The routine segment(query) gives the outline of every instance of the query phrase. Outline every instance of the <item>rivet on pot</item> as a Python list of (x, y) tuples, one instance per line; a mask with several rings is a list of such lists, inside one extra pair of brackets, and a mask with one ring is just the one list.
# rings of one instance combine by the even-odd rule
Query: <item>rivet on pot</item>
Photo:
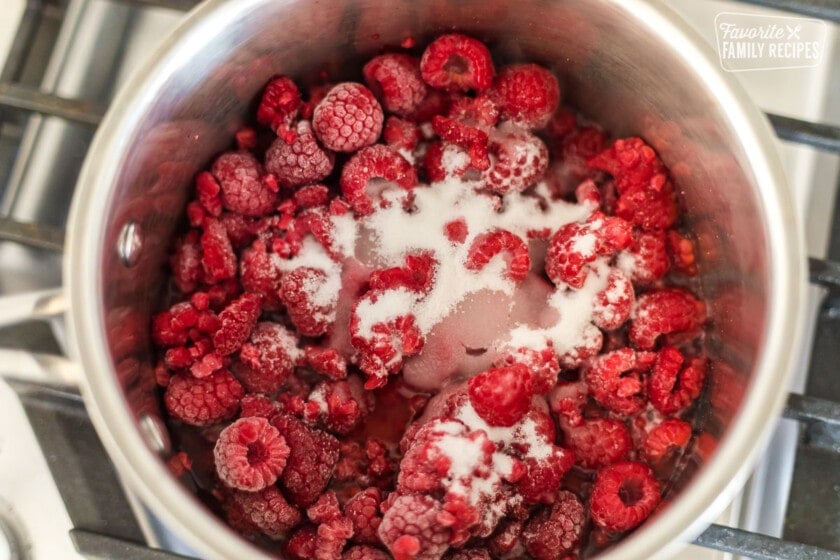
[(129, 267), (133, 267), (139, 261), (140, 249), (142, 248), (143, 240), (142, 232), (139, 224), (133, 221), (129, 221), (121, 229), (117, 244), (117, 249), (121, 260), (124, 266)]
[(139, 420), (139, 426), (146, 442), (152, 450), (160, 454), (169, 454), (171, 450), (171, 444), (167, 428), (159, 417), (147, 414), (142, 416)]

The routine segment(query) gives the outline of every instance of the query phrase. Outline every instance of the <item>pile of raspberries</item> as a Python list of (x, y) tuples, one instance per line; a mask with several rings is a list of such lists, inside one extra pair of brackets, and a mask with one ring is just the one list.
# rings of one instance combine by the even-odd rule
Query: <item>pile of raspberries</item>
[[(435, 38), (418, 58), (410, 48), (373, 57), (362, 69), (363, 82), (312, 85), (305, 96), (289, 76), (272, 78), (262, 93), (254, 124), (235, 133), (236, 149), (221, 154), (195, 180), (195, 196), (186, 209), (187, 227), (174, 242), (171, 258), (172, 299), (153, 319), (151, 334), (160, 356), (155, 372), (173, 435), (180, 448), (170, 464), (217, 500), (212, 505), (236, 531), (282, 558), (329, 560), (469, 560), (497, 558), (570, 559), (593, 554), (641, 524), (657, 507), (675, 465), (694, 439), (690, 413), (705, 384), (707, 364), (701, 353), (705, 304), (686, 287), (696, 271), (693, 241), (676, 229), (680, 217), (673, 182), (657, 154), (640, 137), (609, 141), (601, 129), (560, 105), (561, 89), (553, 73), (537, 64), (513, 64), (497, 69), (485, 44), (455, 32)], [(551, 349), (519, 349), (446, 396), (415, 392), (400, 379), (398, 359), (422, 352), (423, 338), (408, 318), (383, 326), (373, 338), (350, 337), (351, 353), (324, 344), (329, 336), (353, 326), (336, 319), (335, 301), (317, 295), (329, 280), (327, 271), (311, 265), (288, 270), (276, 264), (299, 256), (309, 243), (318, 243), (338, 267), (346, 257), (335, 219), (361, 219), (388, 204), (381, 185), (407, 191), (454, 177), (475, 180), (477, 196), (496, 197), (501, 208), (508, 193), (548, 192), (547, 204), (559, 199), (593, 206), (591, 218), (532, 235), (547, 242), (543, 275), (560, 289), (579, 290), (594, 260), (631, 263), (615, 280), (614, 301), (603, 301), (599, 345), (575, 360), (559, 360)], [(424, 255), (408, 255), (404, 266), (375, 271), (357, 281), (359, 298), (395, 285), (423, 292), (434, 279), (433, 263)], [(507, 258), (509, 278), (518, 282), (529, 271), (528, 240), (509, 233), (484, 236), (470, 265), (479, 268), (494, 258)], [(445, 233), (453, 243), (464, 242), (463, 223), (453, 220)]]

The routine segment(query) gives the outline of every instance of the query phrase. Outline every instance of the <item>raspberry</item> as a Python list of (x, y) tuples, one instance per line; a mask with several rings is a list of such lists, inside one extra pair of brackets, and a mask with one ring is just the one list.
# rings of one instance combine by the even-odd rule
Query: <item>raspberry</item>
[(474, 98), (468, 97), (461, 97), (453, 101), (448, 111), (447, 115), (468, 125), (480, 127), (491, 127), (497, 125), (499, 118), (499, 109), (496, 104), (488, 94), (480, 94)]
[(190, 329), (196, 325), (199, 319), (199, 315), (195, 308), (188, 302), (183, 302), (174, 305), (169, 309), (155, 315), (153, 319), (152, 334), (154, 342), (161, 346), (167, 347), (184, 346), (187, 342)]
[(297, 125), (294, 141), (288, 142), (279, 136), (272, 144), (265, 155), (265, 167), (268, 172), (275, 174), (280, 185), (286, 187), (296, 187), (320, 181), (325, 178), (332, 172), (334, 161), (334, 154), (321, 148), (317, 141), (308, 121), (300, 121)]
[(353, 431), (364, 419), (372, 409), (372, 395), (364, 390), (358, 376), (353, 376), (345, 380), (330, 380), (319, 383), (309, 396), (309, 408), (304, 413), (304, 418), (309, 421), (320, 420), (326, 429), (336, 434), (345, 435)]
[(527, 367), (521, 364), (515, 364), (507, 367), (490, 369), (469, 379), (468, 384), (469, 399), (473, 407), (481, 418), (492, 426), (513, 426), (524, 416), (529, 409), (534, 392), (532, 376)]
[(222, 356), (231, 354), (240, 348), (248, 338), (261, 313), (261, 299), (259, 295), (247, 293), (230, 303), (219, 315), (220, 327), (213, 335), (213, 342), (216, 352)]
[(602, 196), (600, 190), (596, 184), (592, 179), (586, 179), (575, 188), (575, 198), (579, 204), (582, 204), (588, 206), (594, 210), (600, 208)]
[[(368, 389), (374, 389), (387, 383), (387, 376), (398, 372), (402, 369), (403, 359), (420, 353), (425, 342), (423, 335), (415, 323), (414, 314), (402, 314), (384, 321), (375, 322), (366, 332), (362, 332), (363, 323), (359, 311), (360, 307), (365, 308), (368, 304), (375, 305), (382, 294), (371, 293), (358, 301), (351, 316), (349, 327), (351, 337), (350, 342), (359, 354), (359, 368), (370, 377), (364, 387)], [(386, 294), (402, 290), (389, 290)]]
[(421, 74), (425, 82), (434, 88), (453, 91), (485, 90), (491, 86), (494, 73), (493, 63), (489, 50), (482, 42), (461, 34), (448, 34), (440, 36), (430, 43), (423, 54), (420, 63)]
[(564, 443), (574, 451), (577, 464), (586, 469), (598, 469), (621, 460), (626, 459), (633, 443), (630, 432), (626, 425), (619, 420), (603, 418), (587, 419), (583, 424), (576, 427), (568, 426), (563, 427)]
[(196, 177), (196, 191), (200, 202), (208, 214), (218, 218), (222, 214), (221, 187), (211, 173), (205, 171), (200, 173)]
[(526, 474), (517, 482), (517, 488), (525, 503), (530, 504), (542, 502), (549, 503), (553, 501), (565, 474), (575, 464), (575, 454), (567, 450), (553, 445), (548, 442), (542, 444), (550, 447), (550, 451), (545, 457), (538, 459), (528, 456), (523, 457), (523, 462), (526, 468)]
[(586, 518), (584, 506), (574, 494), (567, 491), (560, 491), (557, 496), (557, 500), (549, 509), (545, 509), (531, 517), (525, 525), (522, 532), (522, 541), (529, 554), (536, 560), (555, 560), (565, 553), (573, 552), (580, 542)]
[(666, 229), (674, 225), (677, 219), (678, 213), (673, 185), (664, 175), (657, 175), (648, 185), (628, 190), (620, 194), (615, 207), (615, 215), (625, 219), (634, 225), (646, 231)]
[(335, 319), (335, 313), (338, 293), (332, 293), (333, 288), (326, 274), (322, 270), (308, 267), (299, 267), (284, 275), (281, 284), (279, 291), (280, 298), (286, 306), (290, 319), (302, 336), (320, 336), (328, 331)]
[(266, 86), (256, 113), (257, 121), (261, 124), (271, 128), (280, 135), (291, 131), (291, 126), (301, 107), (301, 100), (300, 93), (295, 83), (289, 77), (282, 76), (272, 79)]
[(667, 231), (667, 244), (668, 252), (674, 265), (674, 269), (679, 272), (684, 274), (693, 275), (697, 273), (696, 258), (694, 244), (691, 240), (674, 230)]
[(653, 149), (640, 138), (636, 137), (617, 139), (609, 148), (589, 159), (588, 164), (592, 168), (605, 171), (614, 177), (617, 186), (620, 192), (642, 188), (656, 176), (665, 173), (665, 167)]
[(547, 69), (536, 64), (518, 64), (502, 68), (490, 91), (490, 95), (499, 107), (502, 119), (511, 121), (530, 129), (538, 129), (546, 126), (557, 108), (560, 98), (560, 89), (556, 77)]
[(440, 182), (450, 177), (454, 177), (465, 178), (467, 173), (471, 168), (471, 162), (469, 154), (457, 145), (446, 142), (433, 142), (428, 147), (424, 156), (423, 165), (430, 183)]
[(170, 265), (173, 281), (177, 289), (183, 293), (189, 293), (195, 290), (198, 284), (203, 278), (203, 269), (201, 261), (201, 251), (199, 241), (199, 231), (191, 230), (185, 236), (176, 242), (174, 251), (170, 259)]
[(530, 257), (528, 247), (520, 237), (506, 230), (498, 230), (488, 233), (482, 233), (475, 237), (467, 255), (466, 268), (475, 271), (479, 271), (485, 267), (491, 259), (503, 252), (506, 253), (508, 262), (507, 273), (508, 277), (515, 282), (520, 282), (525, 279), (530, 269)]
[(380, 549), (364, 545), (357, 545), (346, 550), (342, 555), (342, 560), (388, 560), (390, 559), (389, 555)]
[(243, 252), (240, 262), (240, 282), (246, 291), (258, 294), (263, 297), (263, 305), (266, 310), (275, 311), (280, 309), (281, 302), (276, 289), (282, 278), (282, 272), (278, 266), (278, 262), (275, 255), (269, 253), (266, 244), (263, 240), (258, 239)]
[(575, 382), (561, 382), (556, 385), (549, 396), (549, 403), (551, 410), (557, 414), (561, 425), (577, 427), (583, 424), (583, 409), (587, 401), (588, 391), (585, 382), (581, 381)]
[(352, 152), (375, 143), (381, 132), (384, 117), (382, 109), (369, 89), (358, 83), (346, 82), (334, 86), (314, 109), (312, 120), (312, 126), (317, 137), (327, 149), (339, 152)]
[(479, 548), (467, 548), (469, 549), (451, 550), (443, 556), (443, 560), (493, 560), (487, 550)]
[(660, 487), (650, 468), (643, 463), (627, 461), (613, 464), (602, 469), (597, 474), (590, 497), (590, 511), (593, 522), (602, 529), (612, 532), (623, 532), (634, 528), (643, 522), (660, 502)]
[(396, 498), (384, 515), (378, 531), (381, 541), (390, 551), (396, 560), (438, 560), (448, 548), (450, 530), (438, 522), (443, 511), (440, 503), (429, 496), (417, 495), (403, 495)]
[(635, 283), (645, 285), (650, 284), (660, 279), (667, 273), (670, 266), (666, 249), (666, 239), (664, 233), (659, 231), (651, 232), (636, 232), (632, 243), (629, 248), (620, 254), (617, 264), (630, 278)]
[[(469, 157), (470, 166), (478, 170), (487, 170), (491, 163), (489, 157), (489, 138), (486, 132), (476, 127), (468, 125), (456, 119), (437, 115), (432, 120), (433, 131), (443, 140), (464, 149)], [(443, 164), (443, 154), (440, 161), (443, 168), (452, 167)]]
[(285, 537), (289, 531), (300, 523), (302, 517), (299, 511), (287, 502), (276, 486), (271, 485), (260, 491), (254, 492), (233, 491), (231, 495), (232, 501), (238, 505), (246, 519), (268, 537), (274, 540), (278, 540)]
[(339, 456), (339, 443), (334, 437), (322, 431), (305, 426), (302, 422), (289, 415), (277, 415), (270, 422), (285, 439), (290, 449), (290, 453), (281, 477), (281, 482), (292, 502), (300, 506), (307, 506), (313, 503), (328, 485)]
[(494, 130), (489, 139), (490, 165), (484, 173), (485, 188), (495, 193), (504, 195), (510, 192), (522, 192), (538, 181), (544, 174), (548, 166), (548, 151), (543, 141), (531, 133), (513, 126), (504, 126)]
[(468, 234), (468, 227), (463, 217), (449, 222), (444, 227), (445, 235), (452, 243), (457, 244), (464, 243)]
[(513, 351), (509, 351), (493, 363), (494, 367), (509, 366), (516, 363), (524, 365), (530, 370), (534, 384), (534, 393), (541, 395), (547, 394), (555, 386), (560, 367), (556, 352), (550, 347), (544, 347), (540, 351), (527, 347), (521, 347)]
[(208, 220), (206, 224), (200, 241), (202, 250), (201, 263), (205, 274), (205, 278), (208, 282), (213, 283), (232, 278), (236, 275), (237, 267), (236, 257), (224, 226), (221, 222), (214, 220)]
[(382, 501), (382, 493), (378, 488), (372, 487), (359, 492), (349, 499), (345, 505), (344, 512), (347, 517), (352, 522), (354, 529), (354, 541), (361, 543), (376, 544), (380, 543), (376, 532), (383, 518), (379, 513), (379, 506)]
[(380, 99), (385, 110), (402, 117), (413, 114), (426, 96), (427, 88), (421, 77), (418, 58), (403, 54), (385, 54), (373, 58), (364, 66), (362, 71), (366, 83), (376, 97)]
[(289, 557), (301, 560), (314, 560), (315, 556), (317, 532), (317, 527), (313, 525), (302, 525), (290, 538), (286, 545), (286, 551)]
[(257, 144), (257, 135), (254, 129), (246, 126), (237, 130), (234, 136), (236, 141), (237, 149), (240, 150), (253, 150)]
[(706, 360), (698, 358), (692, 359), (686, 364), (682, 353), (674, 347), (666, 347), (659, 352), (648, 381), (648, 391), (651, 404), (663, 413), (672, 414), (681, 411), (690, 405), (700, 394), (704, 384), (706, 373)]
[(417, 255), (412, 254), (405, 256), (405, 266), (372, 271), (369, 281), (370, 290), (382, 291), (392, 289), (403, 288), (420, 293), (426, 293), (431, 289), (438, 261), (428, 252)]
[(278, 476), (284, 469), (289, 455), (289, 448), (285, 440), (265, 418), (253, 417), (240, 419), (223, 429), (215, 445), (214, 454), (217, 473), (222, 481), (229, 487), (251, 492), (259, 491), (275, 483)]
[(523, 526), (522, 521), (516, 520), (509, 520), (500, 524), (499, 528), (489, 540), (488, 547), (491, 553), (496, 557), (503, 557), (514, 549), (518, 545)]
[(590, 358), (599, 353), (602, 349), (604, 342), (604, 335), (601, 330), (590, 323), (584, 330), (576, 344), (563, 352), (558, 354), (558, 361), (562, 369), (573, 369), (581, 367)]
[(317, 184), (300, 187), (295, 192), (293, 196), (295, 202), (299, 207), (304, 209), (327, 205), (330, 199), (329, 188), (322, 184)]
[(176, 374), (171, 378), (164, 394), (164, 403), (169, 414), (174, 418), (190, 425), (202, 427), (214, 425), (235, 415), (244, 391), (240, 384), (231, 373), (225, 370), (221, 370), (208, 377), (198, 379), (182, 374)]
[(682, 450), (688, 443), (692, 434), (692, 427), (688, 422), (675, 418), (669, 418), (651, 430), (644, 442), (642, 452), (646, 460), (652, 464), (657, 464), (668, 454)]
[(280, 409), (277, 402), (272, 400), (267, 396), (255, 393), (249, 393), (244, 396), (240, 402), (240, 418), (254, 417), (271, 418), (280, 411)]
[(316, 502), (307, 508), (306, 513), (308, 518), (314, 523), (319, 524), (324, 523), (342, 516), (336, 492), (331, 490), (323, 492)]
[(419, 129), (415, 123), (392, 116), (388, 116), (385, 122), (383, 133), (383, 138), (386, 144), (397, 150), (404, 150), (413, 151), (417, 146), (420, 140), (420, 133)]
[[(364, 216), (374, 212), (374, 200), (368, 193), (368, 189), (374, 190), (370, 184), (375, 179), (381, 179), (389, 183), (393, 183), (405, 190), (411, 190), (417, 183), (417, 177), (415, 169), (408, 161), (392, 148), (384, 145), (375, 145), (360, 150), (352, 156), (343, 168), (340, 180), (340, 184), (344, 197), (358, 215)], [(377, 190), (382, 190), (385, 186), (377, 184)]]
[(645, 401), (645, 387), (643, 381), (643, 373), (650, 369), (656, 356), (649, 352), (636, 352), (629, 348), (624, 348), (596, 357), (584, 370), (582, 375), (589, 387), (595, 400), (607, 408), (617, 413), (629, 415), (637, 413), (643, 408)]
[(270, 394), (275, 393), (285, 382), (292, 373), (300, 353), (297, 347), (298, 340), (295, 334), (279, 324), (270, 322), (259, 322), (252, 331), (249, 341), (244, 344), (240, 351), (240, 360), (249, 367), (250, 371), (243, 381), (248, 391)]
[(228, 152), (218, 157), (212, 167), (212, 173), (219, 183), (222, 191), (222, 201), (225, 208), (246, 216), (264, 216), (271, 212), (277, 204), (277, 191), (262, 181), (262, 169), (258, 161), (249, 152)]
[(636, 347), (647, 350), (654, 347), (658, 338), (664, 334), (683, 332), (692, 334), (699, 329), (706, 319), (706, 305), (687, 290), (676, 288), (665, 288), (649, 292), (639, 297), (634, 307), (629, 335), (630, 340)]
[(625, 274), (617, 269), (611, 269), (608, 278), (606, 287), (596, 295), (593, 309), (592, 322), (598, 327), (605, 330), (613, 330), (619, 328), (629, 319), (633, 303), (635, 298), (632, 284)]
[(318, 373), (334, 379), (342, 379), (347, 377), (347, 363), (344, 357), (338, 350), (331, 348), (324, 348), (316, 346), (306, 346), (304, 353), (304, 362), (311, 368)]

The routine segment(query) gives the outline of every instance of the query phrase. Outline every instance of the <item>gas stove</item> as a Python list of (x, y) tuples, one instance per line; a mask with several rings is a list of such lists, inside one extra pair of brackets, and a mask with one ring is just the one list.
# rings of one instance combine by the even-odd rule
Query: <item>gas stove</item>
[[(0, 240), (0, 253), (0, 372), (5, 380), (0, 387), (0, 560), (72, 558), (168, 559), (195, 556), (122, 485), (90, 425), (77, 392), (71, 387), (56, 386), (40, 375), (44, 360), (57, 360), (63, 349), (61, 321), (33, 321), (4, 328), (2, 317), (25, 316), (34, 309), (44, 317), (53, 316), (60, 302), (50, 298), (61, 284), (60, 245), (74, 183), (95, 128), (115, 91), (194, 4), (195, 0), (4, 0), (0, 21), (0, 109)], [(810, 292), (808, 331), (786, 411), (766, 453), (740, 496), (680, 559), (715, 560), (733, 557), (840, 559), (840, 385), (835, 372), (840, 350), (840, 274), (822, 259), (840, 261), (840, 201), (836, 200), (840, 165), (840, 129), (810, 123), (840, 123), (840, 5), (834, 0), (751, 0), (747, 2), (670, 0), (666, 2), (720, 52), (720, 18), (733, 15), (757, 21), (776, 16), (820, 18), (824, 23), (805, 22), (805, 31), (816, 28), (821, 51), (817, 62), (797, 68), (767, 69), (758, 64), (735, 74), (758, 105), (768, 112), (780, 138), (778, 147), (807, 235), (814, 285)]]

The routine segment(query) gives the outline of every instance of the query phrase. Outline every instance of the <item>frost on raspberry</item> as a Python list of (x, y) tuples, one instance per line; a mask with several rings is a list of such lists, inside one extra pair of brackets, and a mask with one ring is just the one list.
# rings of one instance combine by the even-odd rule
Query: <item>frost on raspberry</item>
[(261, 124), (271, 128), (279, 135), (287, 135), (291, 130), (291, 126), (297, 116), (302, 104), (299, 90), (294, 82), (288, 76), (280, 76), (271, 80), (265, 87), (256, 115), (257, 121)]
[(592, 520), (596, 526), (610, 532), (623, 532), (635, 528), (648, 518), (660, 501), (660, 487), (650, 468), (643, 463), (627, 461), (617, 463), (603, 468), (597, 474), (590, 497), (590, 512)]
[(221, 222), (214, 220), (207, 220), (200, 242), (201, 246), (201, 263), (205, 274), (204, 278), (210, 283), (215, 283), (232, 278), (236, 275), (237, 267), (236, 257), (224, 226)]
[(543, 395), (549, 393), (557, 382), (557, 377), (560, 371), (560, 365), (555, 351), (549, 345), (538, 350), (528, 347), (521, 347), (514, 350), (507, 349), (494, 363), (494, 367), (501, 367), (508, 366), (518, 363), (527, 367), (531, 374), (534, 384), (534, 394)]
[(559, 382), (551, 392), (548, 398), (549, 405), (551, 409), (557, 416), (561, 426), (569, 426), (576, 427), (582, 425), (584, 421), (583, 416), (583, 411), (587, 401), (588, 393), (588, 389), (585, 382), (581, 381), (574, 381), (572, 382)]
[(302, 517), (300, 511), (286, 501), (282, 494), (275, 485), (271, 485), (260, 491), (256, 492), (233, 491), (229, 499), (235, 503), (244, 519), (254, 526), (261, 532), (272, 540), (279, 540), (287, 536), (288, 532), (300, 523)]
[(627, 458), (633, 443), (630, 432), (625, 423), (619, 420), (606, 418), (595, 418), (586, 420), (579, 426), (573, 426), (561, 424), (564, 436), (564, 443), (575, 452), (576, 464), (586, 469), (597, 469)]
[(512, 192), (521, 192), (535, 184), (544, 174), (548, 166), (548, 150), (541, 139), (527, 131), (514, 126), (503, 125), (493, 131), (489, 138), (490, 166), (483, 173), (484, 187), (492, 192), (503, 195)]
[(343, 560), (390, 560), (391, 557), (386, 553), (380, 549), (371, 546), (363, 545), (357, 545), (351, 547), (344, 551), (341, 558)]
[(281, 303), (277, 292), (282, 276), (282, 272), (278, 265), (278, 260), (274, 254), (270, 252), (264, 240), (258, 239), (242, 253), (240, 261), (240, 280), (244, 289), (249, 292), (256, 293), (262, 296), (264, 308), (270, 311), (276, 311), (280, 309)]
[(554, 445), (549, 441), (544, 441), (540, 444), (543, 450), (538, 453), (534, 451), (524, 456), (522, 461), (526, 469), (525, 474), (517, 481), (517, 488), (525, 504), (550, 503), (554, 500), (564, 475), (571, 469), (575, 462), (575, 456), (572, 451)]
[[(433, 131), (445, 142), (444, 147), (449, 144), (462, 148), (469, 159), (469, 166), (477, 170), (487, 170), (491, 164), (489, 157), (489, 135), (482, 128), (474, 126), (453, 118), (438, 115), (432, 118)], [(446, 153), (445, 148), (441, 156), (441, 166), (450, 174), (454, 168), (462, 166), (459, 164), (454, 165), (445, 159)]]
[(261, 299), (259, 295), (248, 293), (230, 303), (219, 315), (220, 326), (213, 336), (213, 343), (216, 351), (220, 356), (225, 356), (237, 351), (248, 338), (261, 313)]
[(335, 320), (335, 316), (339, 287), (330, 281), (330, 277), (322, 270), (309, 267), (299, 267), (284, 275), (279, 290), (280, 297), (287, 309), (290, 318), (300, 334), (306, 336), (319, 336), (326, 333), (330, 328)]
[(566, 491), (560, 491), (557, 496), (555, 503), (531, 517), (523, 528), (521, 539), (528, 553), (536, 560), (555, 560), (565, 553), (574, 553), (581, 540), (586, 520), (585, 508), (578, 498), (573, 493)]
[(318, 143), (308, 121), (300, 121), (297, 125), (294, 140), (288, 143), (284, 138), (278, 137), (271, 145), (266, 153), (265, 166), (267, 171), (275, 175), (280, 185), (284, 187), (296, 187), (321, 181), (332, 172), (334, 161), (334, 154), (322, 148)]
[(316, 136), (327, 149), (339, 152), (352, 152), (375, 143), (381, 133), (384, 117), (382, 109), (370, 90), (361, 84), (350, 82), (344, 82), (333, 87), (315, 108), (312, 117), (312, 126)]
[(410, 254), (405, 257), (405, 264), (401, 267), (395, 267), (373, 271), (370, 276), (369, 283), (369, 290), (380, 291), (402, 288), (424, 294), (431, 289), (438, 262), (429, 251), (417, 254)]
[(706, 359), (696, 358), (686, 361), (681, 352), (674, 347), (666, 347), (659, 352), (648, 381), (648, 391), (651, 404), (663, 413), (672, 414), (681, 411), (693, 403), (701, 393), (705, 381), (707, 366)]
[(502, 119), (508, 120), (531, 129), (540, 129), (547, 125), (559, 104), (560, 90), (556, 77), (548, 69), (536, 64), (518, 64), (502, 68), (489, 93), (500, 109)]
[(253, 155), (248, 152), (228, 152), (221, 155), (214, 163), (211, 170), (213, 175), (217, 180), (222, 190), (222, 201), (226, 209), (248, 216), (264, 216), (273, 211), (277, 203), (277, 190), (263, 180), (263, 172), (262, 167)]
[(417, 185), (417, 177), (416, 170), (405, 158), (392, 148), (384, 145), (374, 145), (360, 150), (346, 163), (341, 173), (340, 184), (344, 198), (353, 208), (358, 215), (364, 216), (374, 212), (375, 204), (379, 202), (383, 191), (394, 185), (408, 191)]
[(282, 473), (280, 480), (292, 502), (300, 506), (307, 506), (313, 503), (328, 485), (339, 456), (339, 443), (334, 437), (320, 430), (308, 427), (299, 420), (289, 415), (282, 414), (272, 418), (271, 423), (285, 439), (290, 450), (286, 466)]
[(443, 560), (492, 560), (492, 558), (487, 550), (482, 548), (466, 548), (462, 549), (452, 549), (444, 555)]
[(677, 418), (668, 418), (660, 424), (652, 429), (645, 440), (642, 449), (643, 456), (651, 465), (657, 465), (670, 455), (678, 453), (688, 444), (692, 434), (691, 424)]
[(384, 515), (378, 531), (381, 541), (389, 550), (396, 560), (438, 560), (448, 548), (450, 530), (439, 522), (443, 510), (441, 504), (430, 496), (418, 495), (403, 495), (397, 497)]
[(514, 426), (529, 410), (534, 391), (532, 374), (525, 365), (517, 363), (510, 366), (491, 369), (470, 378), (468, 382), (469, 399), (474, 409), (483, 420), (492, 426)]
[(240, 384), (228, 370), (221, 370), (209, 376), (200, 379), (184, 374), (176, 374), (171, 378), (164, 394), (164, 403), (170, 416), (187, 424), (202, 427), (214, 425), (235, 415), (245, 391)]
[(363, 68), (362, 72), (366, 83), (375, 96), (381, 100), (383, 106), (386, 111), (402, 117), (408, 116), (415, 112), (426, 95), (427, 89), (420, 73), (419, 60), (415, 57), (406, 54), (390, 53), (372, 58)]
[(699, 330), (706, 319), (706, 307), (703, 301), (697, 298), (693, 294), (686, 290), (678, 288), (665, 288), (646, 293), (637, 299), (633, 312), (629, 336), (631, 341), (636, 347), (646, 350), (653, 348), (660, 336), (675, 333), (685, 333), (689, 335), (699, 334)]
[(285, 467), (290, 451), (285, 440), (274, 427), (270, 425), (267, 419), (258, 417), (240, 419), (223, 429), (215, 445), (214, 454), (217, 474), (225, 485), (244, 491), (255, 492), (274, 484)]
[(295, 334), (278, 323), (268, 322), (259, 322), (252, 331), (249, 340), (243, 344), (239, 355), (242, 362), (250, 369), (242, 380), (249, 391), (268, 394), (276, 393), (292, 373), (301, 353), (297, 346), (298, 340)]
[(508, 264), (507, 271), (508, 277), (515, 282), (521, 282), (527, 275), (530, 268), (530, 257), (528, 247), (520, 237), (506, 230), (497, 230), (492, 232), (479, 234), (473, 241), (468, 252), (466, 266), (467, 270), (479, 271), (485, 267), (493, 258), (500, 254), (504, 255)]
[(369, 392), (365, 391), (358, 376), (354, 375), (346, 379), (324, 381), (318, 384), (310, 394), (304, 410), (304, 418), (308, 421), (321, 423), (324, 428), (333, 433), (341, 435), (349, 434), (359, 426), (373, 409), (374, 402), (373, 395)]
[(635, 296), (632, 284), (625, 274), (618, 269), (611, 269), (607, 281), (607, 286), (596, 295), (593, 309), (592, 322), (601, 329), (608, 330), (614, 330), (620, 327), (629, 319)]
[(655, 354), (648, 352), (637, 352), (629, 348), (624, 348), (597, 357), (583, 370), (583, 376), (595, 400), (605, 407), (620, 414), (630, 415), (639, 412), (643, 407), (646, 401), (644, 375), (651, 367), (655, 358)]
[(200, 232), (192, 229), (185, 236), (176, 240), (174, 250), (169, 261), (173, 281), (177, 289), (183, 293), (190, 293), (196, 289), (204, 274), (201, 259), (201, 249), (199, 241)]
[(352, 522), (354, 529), (354, 541), (359, 543), (374, 544), (379, 544), (377, 532), (382, 519), (379, 508), (383, 498), (381, 490), (375, 487), (371, 487), (357, 493), (346, 502), (344, 509), (344, 514)]
[(483, 43), (473, 38), (460, 34), (448, 34), (440, 36), (430, 43), (423, 54), (420, 63), (421, 74), (426, 83), (435, 88), (453, 91), (484, 91), (491, 86), (494, 74), (493, 62), (489, 51)]

